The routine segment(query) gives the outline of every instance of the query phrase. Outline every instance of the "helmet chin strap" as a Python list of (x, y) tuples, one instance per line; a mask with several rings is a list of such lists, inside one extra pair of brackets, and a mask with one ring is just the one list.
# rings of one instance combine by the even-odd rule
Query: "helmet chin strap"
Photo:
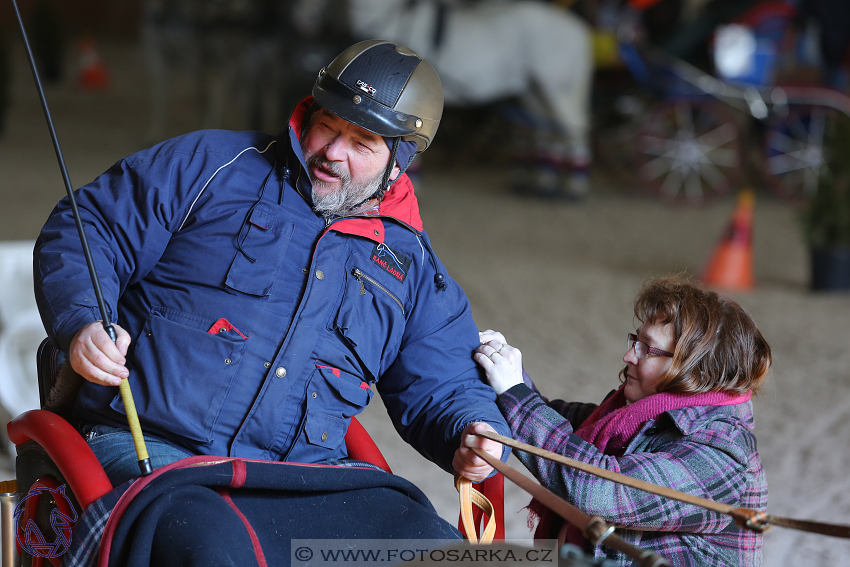
[(391, 184), (390, 176), (395, 166), (396, 159), (400, 141), (400, 137), (394, 137), (392, 145), (389, 160), (378, 189), (371, 195), (357, 204), (347, 209), (350, 211), (354, 211), (370, 200), (375, 199), (381, 200)]
[(375, 192), (371, 198), (381, 198), (386, 191), (388, 190), (391, 183), (389, 178), (395, 166), (400, 141), (399, 137), (394, 138), (387, 167), (384, 173), (379, 190)]

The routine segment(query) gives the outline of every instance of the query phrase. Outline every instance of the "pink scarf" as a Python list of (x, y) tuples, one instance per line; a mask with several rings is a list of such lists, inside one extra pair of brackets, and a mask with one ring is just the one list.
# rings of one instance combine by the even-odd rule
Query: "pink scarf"
[(577, 436), (597, 447), (600, 451), (608, 455), (620, 456), (628, 444), (647, 420), (656, 419), (664, 412), (674, 409), (699, 406), (721, 406), (743, 403), (751, 399), (751, 393), (740, 395), (721, 392), (713, 392), (698, 394), (659, 393), (645, 397), (632, 404), (626, 405), (623, 386), (595, 409), (575, 432)]
[[(721, 392), (694, 394), (659, 393), (641, 399), (631, 404), (626, 404), (623, 385), (620, 389), (598, 406), (574, 433), (582, 439), (592, 444), (601, 452), (607, 455), (621, 456), (631, 440), (648, 420), (657, 418), (666, 411), (687, 407), (735, 405), (751, 400), (751, 392), (740, 395)], [(566, 531), (561, 528), (559, 540), (582, 546), (584, 538), (579, 529), (567, 524), (537, 501), (533, 499), (529, 506), (529, 525), (539, 516), (540, 520), (535, 533), (535, 539), (552, 539), (563, 522)]]

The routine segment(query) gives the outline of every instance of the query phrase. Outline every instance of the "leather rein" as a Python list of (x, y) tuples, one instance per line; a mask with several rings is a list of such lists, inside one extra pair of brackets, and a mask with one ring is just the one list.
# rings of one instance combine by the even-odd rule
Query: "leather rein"
[[(486, 432), (476, 434), (507, 446), (620, 484), (731, 516), (739, 527), (762, 534), (773, 526), (778, 526), (828, 536), (850, 539), (850, 526), (803, 520), (771, 515), (753, 510), (720, 503), (647, 482), (581, 462), (495, 433)], [(501, 473), (572, 524), (580, 528), (584, 527), (585, 536), (594, 544), (606, 539), (605, 534), (597, 541), (600, 528), (594, 527), (597, 522), (607, 525), (602, 518), (596, 516), (591, 518), (550, 491), (508, 465), (480, 450), (473, 448), (474, 452)], [(569, 517), (563, 514), (565, 505), (579, 512), (582, 516), (569, 512)], [(614, 526), (607, 526), (608, 534)]]

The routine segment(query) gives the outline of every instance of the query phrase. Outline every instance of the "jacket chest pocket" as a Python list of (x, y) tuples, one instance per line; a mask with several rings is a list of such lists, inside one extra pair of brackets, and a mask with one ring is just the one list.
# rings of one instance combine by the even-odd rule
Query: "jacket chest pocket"
[(251, 295), (263, 297), (268, 295), (274, 283), (292, 236), (294, 225), (291, 221), (279, 222), (270, 205), (260, 201), (251, 213), (247, 225), (239, 234), (237, 250), (226, 277), (225, 284), (228, 288)]
[(382, 370), (390, 365), (398, 352), (405, 326), (407, 313), (400, 291), (395, 287), (381, 281), (361, 268), (348, 264), (344, 292), (340, 306), (334, 319), (334, 328), (343, 336), (373, 379), (378, 380)]

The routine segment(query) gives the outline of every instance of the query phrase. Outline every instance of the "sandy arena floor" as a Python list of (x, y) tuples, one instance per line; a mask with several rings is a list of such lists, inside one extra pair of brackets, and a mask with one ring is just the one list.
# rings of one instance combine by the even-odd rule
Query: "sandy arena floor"
[[(626, 332), (634, 328), (630, 302), (643, 279), (684, 270), (698, 272), (711, 253), (735, 205), (734, 198), (700, 209), (673, 208), (627, 194), (630, 180), (613, 180), (595, 170), (592, 196), (580, 206), (518, 198), (507, 191), (507, 170), (461, 158), (446, 165), (426, 160), (418, 190), (423, 217), (435, 249), (468, 294), (480, 329), (500, 329), (524, 354), (525, 366), (546, 395), (595, 402), (617, 385)], [(756, 188), (754, 263), (756, 290), (735, 296), (753, 315), (773, 349), (776, 362), (770, 380), (756, 400), (756, 431), (770, 486), (771, 514), (850, 524), (850, 331), (850, 294), (813, 294), (807, 290), (807, 255), (794, 212)], [(85, 93), (68, 84), (47, 91), (73, 184), (85, 184), (119, 158), (145, 146), (147, 76), (136, 48), (128, 45), (102, 46), (101, 53), (113, 74), (113, 87), (106, 93)], [(32, 240), (64, 190), (37, 98), (20, 49), (14, 61), (16, 79), (7, 130), (0, 140), (0, 241)], [(362, 419), (396, 472), (421, 486), (444, 516), (456, 521), (457, 505), (451, 478), (399, 441), (380, 403), (374, 403)], [(850, 565), (850, 542), (776, 528), (767, 534), (764, 553), (766, 566)], [(508, 538), (529, 538), (521, 508), (529, 498), (512, 485), (507, 487)], [(184, 112), (170, 123), (170, 136), (194, 128), (189, 112)], [(6, 459), (0, 468), (0, 480), (13, 477)]]

